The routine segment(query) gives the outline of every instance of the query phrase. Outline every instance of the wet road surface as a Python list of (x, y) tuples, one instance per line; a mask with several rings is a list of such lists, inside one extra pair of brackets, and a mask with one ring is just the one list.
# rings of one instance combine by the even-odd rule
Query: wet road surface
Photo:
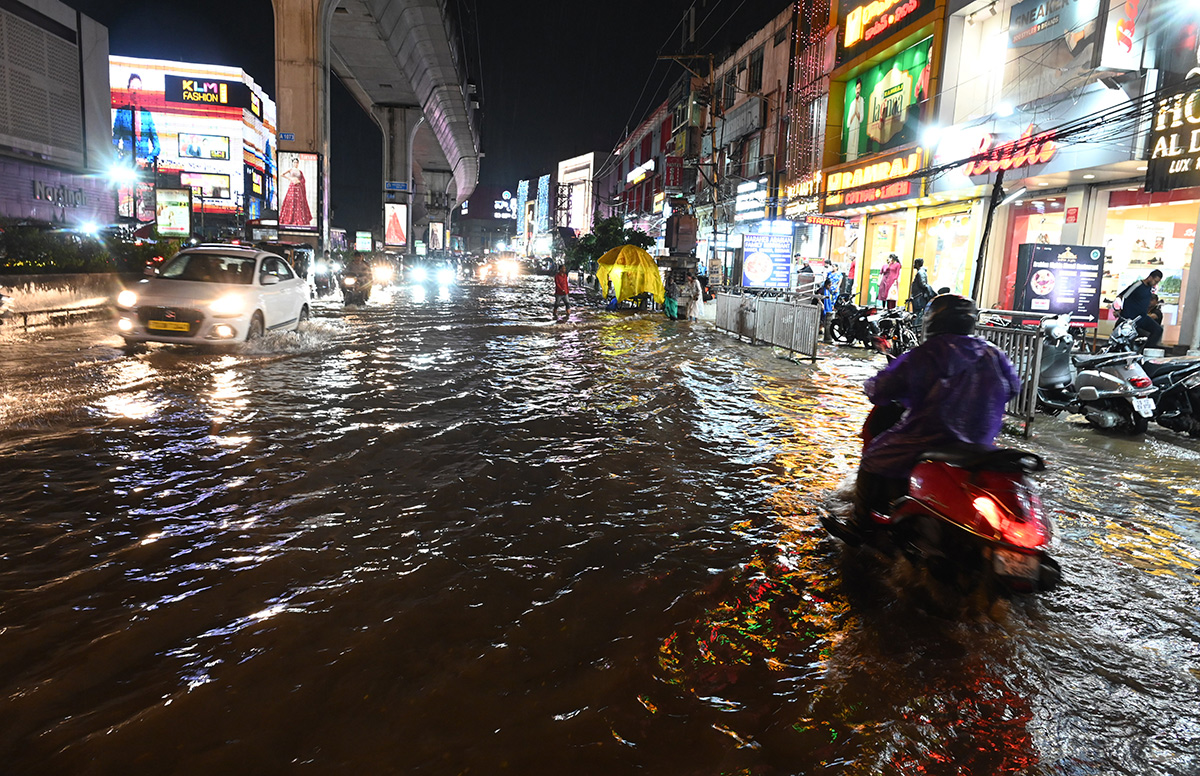
[(813, 510), (836, 496), (857, 463), (862, 381), (881, 365), (858, 349), (830, 350), (815, 367), (728, 338), (707, 325), (575, 308), (565, 323), (549, 318), (550, 279), (530, 278), (511, 286), (467, 283), (445, 290), (397, 287), (357, 312), (323, 301), (305, 330), (225, 354), (158, 348), (127, 357), (107, 324), (0, 336), (0, 424), (0, 772), (53, 774), (372, 773), (421, 774), (1193, 774), (1200, 770), (1200, 442), (1154, 429), (1143, 443), (1097, 434), (1076, 419), (1040, 419), (1031, 448), (1049, 459), (1042, 497), (1055, 518), (1066, 585), (1054, 593), (949, 618), (928, 615), (905, 595), (902, 570), (875, 569), (821, 534)]

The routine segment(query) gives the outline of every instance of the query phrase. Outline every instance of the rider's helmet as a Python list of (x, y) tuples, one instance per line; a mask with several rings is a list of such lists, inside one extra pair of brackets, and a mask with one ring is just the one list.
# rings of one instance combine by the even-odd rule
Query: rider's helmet
[(972, 300), (956, 294), (942, 294), (935, 297), (930, 303), (924, 318), (925, 332), (929, 336), (947, 333), (965, 335), (973, 333), (978, 314), (978, 308)]

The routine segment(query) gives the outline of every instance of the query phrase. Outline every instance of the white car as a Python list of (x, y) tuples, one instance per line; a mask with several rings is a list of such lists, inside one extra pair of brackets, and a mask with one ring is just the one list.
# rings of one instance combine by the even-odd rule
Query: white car
[(116, 300), (119, 311), (118, 329), (127, 344), (154, 342), (198, 345), (216, 345), (254, 340), (268, 331), (296, 329), (310, 315), (310, 292), (307, 282), (298, 276), (283, 258), (271, 253), (237, 245), (203, 245), (181, 251), (163, 265), (155, 275), (122, 292)]

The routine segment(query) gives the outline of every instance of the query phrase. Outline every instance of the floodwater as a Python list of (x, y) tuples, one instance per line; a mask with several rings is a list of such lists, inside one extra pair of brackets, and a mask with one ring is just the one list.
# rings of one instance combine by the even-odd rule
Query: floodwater
[(566, 323), (549, 319), (550, 279), (530, 278), (511, 286), (465, 283), (443, 291), (396, 287), (357, 312), (323, 301), (305, 330), (227, 354), (157, 348), (127, 357), (107, 323), (24, 334), (0, 332), (0, 772), (18, 774), (979, 774), (1196, 774), (1200, 766), (1200, 443), (1156, 429), (1141, 443), (1091, 432), (1079, 419), (1041, 420), (1030, 446), (1050, 461), (1041, 483), (1067, 581), (1057, 592), (951, 616), (929, 614), (905, 594), (899, 571), (876, 568), (822, 535), (813, 512), (836, 495), (857, 464), (857, 430), (867, 409), (859, 386), (881, 364), (858, 349), (829, 350), (815, 367), (726, 337), (705, 324), (672, 323), (657, 316), (574, 309)]

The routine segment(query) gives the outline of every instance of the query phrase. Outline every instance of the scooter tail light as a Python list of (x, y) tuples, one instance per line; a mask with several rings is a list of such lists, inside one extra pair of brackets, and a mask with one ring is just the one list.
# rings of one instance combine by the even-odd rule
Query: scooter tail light
[(1130, 379), (1131, 385), (1136, 388), (1146, 388), (1152, 386), (1152, 380), (1147, 376), (1135, 376)]
[(979, 496), (974, 499), (973, 505), (977, 511), (1000, 536), (1003, 541), (1015, 546), (1032, 549), (1045, 545), (1049, 538), (1044, 525), (1036, 518), (1023, 522), (1013, 519), (991, 496)]

